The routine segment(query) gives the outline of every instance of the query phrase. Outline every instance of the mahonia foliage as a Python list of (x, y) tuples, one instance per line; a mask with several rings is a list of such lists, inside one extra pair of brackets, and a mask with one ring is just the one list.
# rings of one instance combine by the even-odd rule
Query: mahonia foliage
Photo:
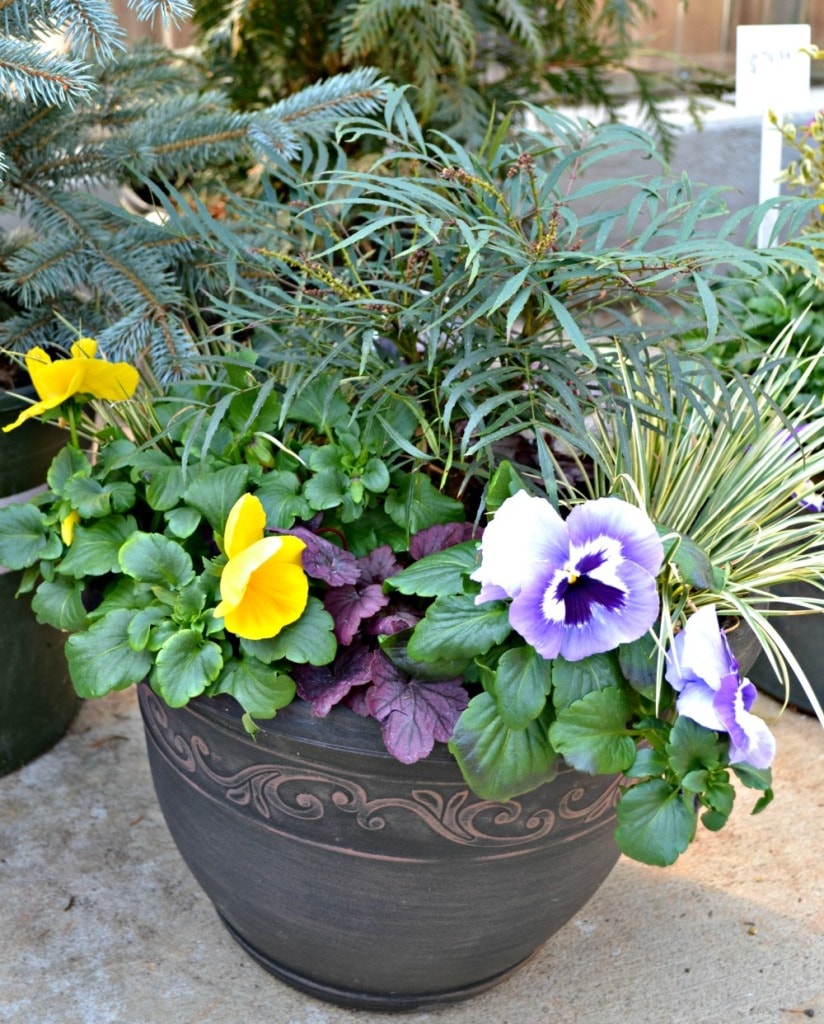
[(605, 107), (612, 115), (625, 96), (616, 85), (616, 75), (628, 79), (650, 128), (657, 133), (666, 151), (674, 133), (662, 111), (662, 95), (687, 94), (693, 113), (699, 113), (701, 93), (719, 94), (723, 83), (706, 69), (682, 78), (643, 70), (634, 65), (631, 30), (653, 15), (653, 6), (645, 0), (559, 0), (551, 5), (534, 0), (476, 0), (460, 4), (447, 0), (301, 0), (287, 3), (282, 0), (198, 0), (194, 18), (215, 73), (230, 78), (233, 103), (244, 109), (267, 103), (327, 75), (363, 65), (379, 67), (397, 83), (415, 86), (415, 109), (420, 120), (467, 142), (482, 135), (491, 109), (503, 113), (515, 101), (587, 103)]

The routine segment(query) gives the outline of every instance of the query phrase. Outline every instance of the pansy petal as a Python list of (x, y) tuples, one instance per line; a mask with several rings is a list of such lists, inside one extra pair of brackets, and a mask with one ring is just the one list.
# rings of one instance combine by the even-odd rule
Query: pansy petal
[(676, 706), (678, 713), (707, 728), (724, 732), (726, 728), (725, 724), (719, 715), (715, 703), (716, 691), (698, 679), (685, 684), (677, 699)]
[(667, 655), (666, 679), (675, 690), (681, 690), (685, 682), (698, 679), (702, 680), (713, 689), (718, 689), (723, 678), (731, 672), (737, 672), (737, 665), (719, 625), (715, 605), (707, 605), (699, 609), (689, 617), (683, 630), (675, 636), (673, 645)]
[(300, 564), (300, 556), (306, 544), (298, 538), (289, 536), (265, 537), (254, 543), (229, 560), (223, 570), (220, 583), (221, 601), (214, 612), (215, 617), (223, 618), (225, 627), (231, 632), (248, 639), (262, 639), (274, 636), (285, 626), (300, 617), (308, 602), (308, 579)]
[(38, 380), (42, 381), (44, 376), (48, 374), (48, 369), (52, 364), (52, 359), (41, 347), (34, 347), (26, 354), (25, 359), (26, 370), (38, 394), (42, 395), (38, 384)]
[(563, 573), (553, 573), (551, 577), (538, 580), (526, 587), (512, 600), (509, 610), (509, 620), (512, 628), (522, 636), (544, 659), (551, 660), (560, 653), (565, 631), (563, 602), (546, 601), (547, 591), (553, 589), (555, 577)]
[(752, 704), (750, 692), (752, 685), (747, 681), (740, 681), (737, 676), (729, 676), (723, 682), (714, 699), (714, 705), (719, 717), (724, 722), (723, 729), (729, 734), (730, 740), (729, 756), (731, 763), (744, 762), (758, 768), (767, 768), (772, 762), (775, 751), (775, 741), (766, 724), (747, 709)]
[(118, 401), (130, 398), (134, 395), (139, 383), (139, 375), (136, 368), (125, 362), (109, 363), (100, 359), (86, 360), (81, 391), (98, 399), (109, 401)]
[(570, 542), (574, 546), (583, 545), (600, 536), (616, 539), (620, 541), (622, 556), (640, 566), (653, 576), (657, 576), (663, 562), (663, 545), (653, 523), (643, 510), (620, 499), (607, 497), (585, 502), (573, 508), (566, 521)]
[(266, 515), (263, 505), (257, 497), (247, 493), (236, 501), (229, 513), (224, 532), (224, 550), (230, 559), (237, 557), (240, 553), (262, 539), (266, 524)]
[[(589, 655), (613, 650), (622, 644), (637, 640), (647, 632), (659, 615), (660, 600), (653, 577), (633, 562), (622, 562), (617, 569), (614, 583), (606, 584), (594, 578), (578, 581), (584, 584), (580, 613), (575, 616), (575, 622), (570, 615), (568, 598), (568, 623), (560, 653), (569, 661), (581, 660)], [(570, 589), (575, 591), (580, 584), (574, 584)]]
[(75, 527), (80, 521), (80, 516), (78, 510), (71, 510), (68, 515), (61, 519), (60, 524), (61, 539), (66, 546), (70, 546), (73, 543)]
[(71, 357), (75, 359), (92, 359), (96, 356), (98, 345), (95, 339), (86, 337), (78, 339), (71, 345)]
[(80, 391), (83, 378), (83, 367), (76, 361), (68, 359), (52, 361), (48, 355), (40, 349), (33, 349), (26, 356), (26, 368), (39, 398), (47, 403), (46, 408), (53, 408)]
[(547, 500), (520, 491), (502, 503), (485, 531), (481, 542), (482, 565), (472, 574), (472, 578), (482, 583), (482, 591), (475, 603), (500, 597), (502, 591), (511, 598), (538, 579), (545, 578), (548, 566), (563, 566), (568, 556), (568, 537), (564, 522), (559, 514)]
[(735, 741), (731, 738), (729, 756), (731, 764), (745, 763), (759, 769), (765, 769), (771, 766), (775, 756), (776, 748), (776, 741), (765, 722), (749, 712), (740, 711), (738, 721), (746, 738), (744, 742)]
[(265, 639), (275, 636), (287, 625), (297, 620), (306, 608), (308, 597), (308, 578), (299, 566), (271, 559), (263, 564), (250, 576), (243, 601), (224, 617), (225, 626), (230, 632), (247, 639)]
[(47, 401), (40, 401), (27, 406), (17, 417), (14, 422), (5, 425), (2, 429), (4, 434), (22, 425), (26, 420), (38, 417), (48, 410), (55, 407), (61, 403), (61, 398), (57, 398)]

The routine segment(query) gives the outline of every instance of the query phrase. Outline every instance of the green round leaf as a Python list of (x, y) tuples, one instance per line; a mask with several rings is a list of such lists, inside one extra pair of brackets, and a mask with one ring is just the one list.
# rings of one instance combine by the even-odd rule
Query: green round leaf
[(181, 588), (191, 581), (195, 575), (191, 559), (187, 552), (183, 550), (177, 542), (161, 534), (136, 532), (121, 547), (119, 555), (119, 566), (125, 574), (139, 581), (168, 588)]
[(689, 807), (676, 786), (671, 785), (662, 779), (651, 779), (634, 786), (622, 795), (617, 808), (618, 827), (615, 835), (619, 847), (624, 854), (643, 863), (659, 866), (671, 865), (687, 847), (694, 835), (697, 821), (697, 813)]

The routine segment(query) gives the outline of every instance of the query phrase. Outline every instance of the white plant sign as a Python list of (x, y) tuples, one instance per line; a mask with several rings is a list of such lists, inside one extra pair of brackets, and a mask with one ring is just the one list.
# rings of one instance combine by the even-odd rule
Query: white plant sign
[[(769, 121), (769, 112), (776, 114), (780, 120), (785, 113), (803, 109), (810, 101), (810, 55), (803, 51), (811, 47), (811, 30), (809, 24), (785, 25), (742, 25), (737, 28), (736, 47), (736, 109), (741, 113), (761, 115), (762, 123), (759, 180), (759, 203), (778, 195), (780, 191), (778, 180), (782, 167), (782, 138), (780, 132)], [(775, 218), (767, 216), (761, 224), (758, 236), (759, 247), (769, 244)]]

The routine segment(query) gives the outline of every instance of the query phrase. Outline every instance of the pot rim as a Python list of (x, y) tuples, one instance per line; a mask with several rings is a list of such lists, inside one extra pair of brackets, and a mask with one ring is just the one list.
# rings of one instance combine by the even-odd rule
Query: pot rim
[[(185, 707), (174, 711), (188, 711), (197, 716), (239, 731), (247, 735), (250, 742), (270, 745), (283, 738), (320, 748), (335, 749), (382, 759), (393, 764), (401, 763), (387, 751), (383, 742), (380, 724), (374, 719), (359, 715), (347, 707), (336, 704), (324, 718), (314, 714), (310, 703), (297, 697), (287, 706), (280, 709), (272, 719), (254, 719), (260, 731), (254, 739), (247, 734), (242, 722), (243, 709), (234, 698), (225, 693), (214, 696), (198, 696), (191, 699)], [(432, 751), (421, 763), (450, 764), (457, 768), (457, 763), (445, 743), (436, 742)], [(146, 680), (138, 685), (151, 693), (164, 709), (167, 705)]]

